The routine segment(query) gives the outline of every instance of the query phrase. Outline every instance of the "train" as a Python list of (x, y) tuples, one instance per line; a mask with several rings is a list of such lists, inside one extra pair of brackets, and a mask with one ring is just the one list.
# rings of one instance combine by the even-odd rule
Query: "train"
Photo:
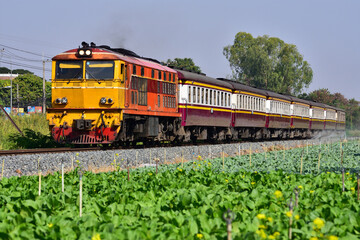
[(343, 134), (345, 129), (345, 111), (322, 103), (313, 102), (246, 85), (229, 79), (209, 77), (202, 73), (197, 73), (164, 65), (157, 60), (140, 56), (130, 50), (83, 42), (79, 47), (59, 54), (52, 58), (52, 107), (47, 109), (47, 118), (52, 136), (57, 143), (85, 144), (127, 145), (139, 142), (151, 144), (169, 141), (171, 142), (222, 141), (249, 139), (272, 139), (311, 138), (320, 134)]

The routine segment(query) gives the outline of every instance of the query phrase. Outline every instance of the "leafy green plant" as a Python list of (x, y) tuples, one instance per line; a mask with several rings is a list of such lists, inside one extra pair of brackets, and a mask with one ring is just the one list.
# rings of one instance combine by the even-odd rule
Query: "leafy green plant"
[[(345, 174), (345, 192), (342, 191), (341, 174), (337, 173), (338, 160), (335, 153), (340, 150), (340, 146), (335, 144), (329, 150), (329, 156), (325, 154), (323, 165), (317, 171), (317, 146), (309, 148), (309, 154), (304, 160), (304, 174), (299, 174), (299, 157), (301, 150), (293, 149), (288, 151), (284, 162), (281, 154), (268, 153), (266, 162), (263, 153), (252, 155), (254, 161), (251, 167), (247, 166), (248, 160), (246, 155), (236, 158), (226, 158), (223, 167), (221, 158), (212, 160), (199, 158), (191, 162), (174, 165), (161, 165), (155, 175), (155, 168), (146, 168), (132, 169), (129, 182), (127, 176), (127, 171), (119, 171), (97, 174), (83, 172), (83, 215), (79, 218), (79, 177), (76, 169), (65, 175), (65, 191), (61, 193), (61, 174), (57, 173), (42, 177), (42, 195), (38, 196), (37, 176), (31, 176), (4, 178), (0, 183), (0, 238), (5, 239), (175, 239), (226, 239), (226, 224), (222, 218), (224, 212), (231, 209), (235, 216), (232, 226), (234, 239), (288, 239), (289, 218), (292, 218), (293, 239), (357, 239), (360, 232), (360, 222), (358, 215), (360, 206), (357, 197), (356, 173), (349, 171)], [(344, 165), (348, 168), (358, 160), (354, 153), (359, 150), (357, 141), (344, 144)], [(298, 206), (290, 213), (288, 203), (296, 186), (299, 191)]]

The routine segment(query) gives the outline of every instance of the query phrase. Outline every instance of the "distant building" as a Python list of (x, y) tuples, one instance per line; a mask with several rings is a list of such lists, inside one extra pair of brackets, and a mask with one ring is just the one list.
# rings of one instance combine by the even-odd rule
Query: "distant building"
[(19, 76), (19, 74), (12, 74), (9, 73), (5, 74), (0, 74), (0, 80), (10, 80), (15, 78)]

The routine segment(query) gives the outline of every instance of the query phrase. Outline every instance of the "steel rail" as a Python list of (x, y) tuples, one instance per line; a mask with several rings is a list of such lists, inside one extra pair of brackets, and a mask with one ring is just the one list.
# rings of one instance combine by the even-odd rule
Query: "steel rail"
[(8, 150), (1, 150), (0, 152), (0, 156), (13, 155), (33, 154), (40, 154), (53, 153), (70, 152), (74, 152), (91, 151), (95, 151), (102, 150), (102, 148), (98, 147), (92, 147), (90, 148), (50, 148), (32, 149), (28, 149)]

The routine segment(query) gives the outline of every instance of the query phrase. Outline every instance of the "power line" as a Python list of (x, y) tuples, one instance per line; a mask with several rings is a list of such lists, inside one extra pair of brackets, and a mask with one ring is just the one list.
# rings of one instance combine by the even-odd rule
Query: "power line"
[(16, 48), (10, 47), (6, 45), (0, 44), (0, 46), (6, 47), (14, 50), (30, 54), (43, 57), (50, 58), (51, 58), (51, 57), (36, 53), (24, 50), (23, 50)]
[(7, 50), (3, 50), (5, 51), (3, 55), (3, 57), (11, 59), (15, 59), (21, 61), (36, 62), (40, 62), (44, 61), (42, 60), (31, 59), (19, 56)]
[[(39, 67), (31, 65), (24, 64), (15, 62), (11, 62), (0, 60), (1, 63), (4, 63), (17, 66), (24, 67), (37, 70), (43, 70), (43, 68), (41, 67)], [(45, 71), (50, 72), (51, 72), (51, 69), (45, 68)]]

